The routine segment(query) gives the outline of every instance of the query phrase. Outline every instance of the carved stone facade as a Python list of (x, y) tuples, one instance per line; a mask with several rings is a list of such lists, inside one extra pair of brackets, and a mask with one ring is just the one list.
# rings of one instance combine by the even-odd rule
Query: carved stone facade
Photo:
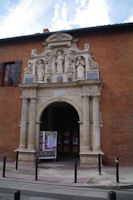
[(19, 160), (26, 161), (33, 160), (35, 155), (39, 150), (39, 141), (40, 123), (41, 115), (48, 106), (56, 102), (64, 102), (69, 104), (74, 107), (78, 114), (79, 119), (80, 155), (80, 164), (85, 165), (97, 163), (97, 157), (98, 153), (102, 153), (100, 141), (100, 117), (99, 104), (101, 89), (101, 82), (99, 78), (99, 72), (98, 65), (92, 58), (89, 48), (89, 44), (85, 44), (83, 50), (79, 50), (76, 45), (78, 40), (73, 38), (71, 35), (64, 33), (55, 33), (48, 37), (43, 44), (44, 46), (44, 50), (42, 54), (38, 54), (36, 49), (32, 50), (31, 58), (28, 62), (28, 65), (24, 72), (24, 84), (19, 85), (22, 89), (22, 112), (21, 121), (20, 144), (18, 149), (19, 153)]
[(89, 44), (85, 44), (84, 46), (84, 50), (79, 50), (76, 45), (77, 41), (77, 39), (73, 39), (73, 37), (68, 34), (64, 33), (56, 33), (48, 37), (44, 43), (44, 50), (42, 54), (37, 54), (37, 50), (33, 48), (32, 52), (31, 59), (29, 60), (27, 68), (25, 68), (24, 75), (24, 83), (30, 83), (34, 82), (34, 83), (65, 82), (89, 79), (88, 78), (88, 75), (91, 79), (91, 75), (95, 77), (99, 78), (98, 64), (93, 60), (89, 49)]

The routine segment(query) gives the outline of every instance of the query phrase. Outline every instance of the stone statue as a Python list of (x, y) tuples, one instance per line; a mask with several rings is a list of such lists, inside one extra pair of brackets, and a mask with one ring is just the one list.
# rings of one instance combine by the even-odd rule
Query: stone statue
[(57, 66), (56, 71), (58, 73), (63, 73), (63, 67), (64, 61), (64, 57), (61, 52), (60, 50), (58, 53), (58, 54), (56, 62)]
[(36, 68), (37, 80), (39, 82), (43, 82), (44, 81), (45, 69), (45, 64), (43, 60), (41, 59), (39, 59), (36, 64)]
[(74, 65), (76, 65), (77, 79), (84, 79), (85, 77), (85, 64), (84, 59), (80, 56), (78, 56), (77, 59), (76, 64)]

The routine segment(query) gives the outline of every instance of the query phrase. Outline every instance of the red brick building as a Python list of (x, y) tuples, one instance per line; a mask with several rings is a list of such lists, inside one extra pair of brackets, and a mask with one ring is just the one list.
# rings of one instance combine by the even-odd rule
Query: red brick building
[[(84, 49), (84, 44), (89, 43), (89, 47), (92, 55), (99, 66), (99, 75), (101, 82), (100, 118), (101, 149), (104, 154), (103, 159), (104, 164), (114, 164), (114, 156), (119, 156), (121, 163), (125, 165), (133, 165), (133, 23), (128, 23), (126, 24), (120, 24), (87, 28), (65, 31), (61, 31), (69, 34), (74, 38), (78, 38), (77, 46), (80, 50)], [(24, 75), (24, 69), (28, 66), (28, 61), (31, 57), (31, 49), (37, 49), (39, 55), (44, 51), (44, 47), (42, 44), (48, 37), (54, 33), (50, 32), (37, 34), (17, 37), (0, 39), (0, 160), (5, 154), (8, 160), (15, 160), (15, 154), (14, 150), (18, 149), (20, 138), (21, 104), (21, 99), (22, 91), (20, 86), (19, 88), (19, 83), (23, 83)]]

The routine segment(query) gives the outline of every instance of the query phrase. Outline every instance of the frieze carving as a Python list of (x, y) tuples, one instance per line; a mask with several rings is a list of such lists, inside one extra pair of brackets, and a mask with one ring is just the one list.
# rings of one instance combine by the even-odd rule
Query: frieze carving
[(77, 39), (66, 33), (62, 33), (58, 32), (58, 33), (53, 34), (48, 37), (43, 44), (44, 46), (44, 51), (40, 54), (38, 54), (37, 50), (33, 49), (31, 53), (31, 58), (28, 62), (28, 66), (25, 68), (24, 73), (24, 81), (25, 83), (30, 81), (40, 83), (61, 82), (75, 81), (89, 79), (98, 79), (99, 77), (99, 68), (98, 64), (94, 61), (90, 51), (89, 48), (89, 44), (87, 43), (84, 44), (84, 49), (82, 50), (78, 49), (77, 46)]

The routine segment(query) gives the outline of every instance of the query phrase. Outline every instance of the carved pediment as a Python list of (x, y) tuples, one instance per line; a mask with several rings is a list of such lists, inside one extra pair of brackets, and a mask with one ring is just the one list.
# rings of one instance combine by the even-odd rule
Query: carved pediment
[(73, 37), (70, 35), (66, 33), (62, 33), (58, 32), (58, 33), (53, 34), (48, 37), (45, 41), (48, 43), (55, 42), (68, 41), (72, 41)]
[(82, 50), (78, 49), (76, 43), (77, 43), (77, 39), (73, 39), (73, 38), (70, 34), (64, 33), (59, 32), (54, 34), (53, 34), (48, 37), (43, 44), (44, 46), (44, 50), (42, 54), (38, 54), (36, 49), (32, 49), (31, 59), (29, 60), (27, 68), (25, 68), (24, 75), (24, 82), (26, 82), (25, 80), (29, 78), (29, 80), (33, 80), (33, 82), (45, 83), (54, 82), (62, 82), (73, 81), (89, 79), (98, 79), (99, 77), (98, 65), (93, 59), (89, 50), (89, 44), (84, 44), (84, 49)]

